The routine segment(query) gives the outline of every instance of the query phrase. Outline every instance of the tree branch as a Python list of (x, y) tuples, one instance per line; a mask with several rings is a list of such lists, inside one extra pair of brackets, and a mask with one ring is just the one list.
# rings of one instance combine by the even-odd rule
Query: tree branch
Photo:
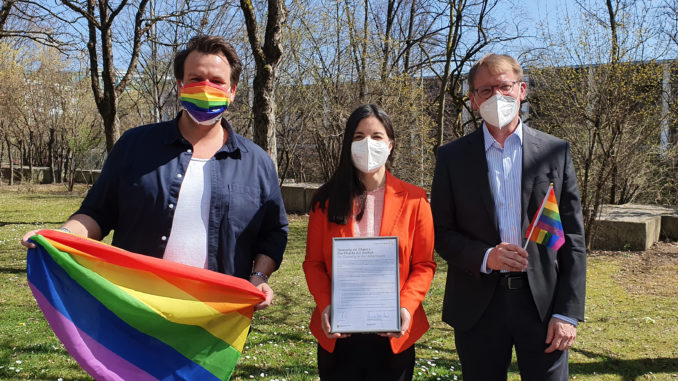
[(265, 54), (259, 41), (258, 34), (256, 17), (251, 0), (241, 0), (240, 3), (244, 14), (247, 31), (254, 58), (258, 65), (264, 65), (265, 61)]

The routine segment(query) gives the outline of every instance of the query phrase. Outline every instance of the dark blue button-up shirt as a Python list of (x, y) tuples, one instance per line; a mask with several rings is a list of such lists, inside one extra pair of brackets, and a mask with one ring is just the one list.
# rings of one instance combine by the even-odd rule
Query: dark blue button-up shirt
[[(112, 149), (104, 165), (100, 176), (88, 193), (77, 213), (87, 214), (99, 224), (103, 237), (114, 229), (113, 245), (134, 252), (162, 258), (168, 241), (180, 188), (192, 154), (192, 145), (180, 135), (177, 120), (138, 127), (125, 132)], [(235, 133), (227, 121), (221, 121), (228, 134), (227, 141), (207, 163), (209, 176), (204, 179), (211, 182), (210, 207), (207, 232), (208, 269), (247, 279), (251, 271), (254, 258), (257, 254), (267, 255), (279, 266), (287, 243), (288, 223), (273, 162), (264, 150), (249, 140)]]

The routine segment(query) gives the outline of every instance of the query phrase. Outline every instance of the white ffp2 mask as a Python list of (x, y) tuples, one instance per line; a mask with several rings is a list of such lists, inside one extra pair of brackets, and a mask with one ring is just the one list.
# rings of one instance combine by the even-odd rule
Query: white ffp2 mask
[(519, 103), (516, 98), (509, 96), (497, 94), (489, 98), (479, 106), (479, 113), (485, 122), (500, 129), (501, 129), (510, 123), (516, 117), (519, 107)]
[(373, 140), (368, 137), (352, 143), (351, 150), (352, 161), (355, 167), (362, 172), (367, 173), (374, 173), (385, 164), (388, 159), (391, 150), (388, 142), (383, 141)]

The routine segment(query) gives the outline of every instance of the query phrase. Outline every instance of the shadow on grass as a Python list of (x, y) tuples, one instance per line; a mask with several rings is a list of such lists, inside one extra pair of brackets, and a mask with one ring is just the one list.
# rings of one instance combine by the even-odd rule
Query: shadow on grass
[[(75, 362), (71, 362), (62, 367), (56, 367), (50, 364), (45, 363), (36, 368), (34, 363), (32, 365), (33, 359), (25, 360), (22, 354), (29, 354), (34, 357), (44, 360), (54, 356), (60, 356), (64, 358), (70, 355), (61, 347), (54, 348), (54, 344), (48, 343), (43, 343), (29, 344), (22, 346), (15, 346), (6, 341), (1, 341), (0, 347), (11, 350), (2, 351), (0, 357), (0, 364), (5, 365), (0, 370), (0, 380), (15, 379), (33, 379), (52, 380), (59, 379), (65, 381), (83, 380), (83, 376), (68, 377), (63, 373), (84, 372), (80, 366)], [(22, 364), (15, 363), (18, 357), (24, 359)], [(19, 354), (22, 356), (16, 357), (12, 354)], [(21, 371), (16, 372), (17, 368)], [(15, 369), (8, 369), (11, 367)]]
[(260, 331), (253, 329), (251, 333), (255, 333), (259, 336), (254, 337), (250, 336), (247, 341), (248, 345), (253, 347), (262, 344), (266, 344), (274, 338), (277, 342), (281, 340), (284, 342), (286, 340), (291, 342), (312, 341), (312, 336), (302, 333), (297, 334), (293, 333), (280, 332), (273, 336), (266, 332)]
[(65, 199), (78, 198), (83, 196), (84, 192), (76, 191), (70, 192), (67, 190), (63, 190), (65, 191), (47, 192), (40, 193), (34, 194), (24, 194), (20, 197), (27, 200), (44, 200), (48, 198), (53, 199)]
[(272, 377), (277, 377), (291, 379), (288, 377), (302, 374), (307, 375), (309, 379), (317, 378), (317, 370), (316, 366), (297, 365), (297, 364), (286, 367), (269, 367), (263, 368), (250, 365), (241, 365), (236, 366), (234, 373), (232, 377), (250, 378), (251, 375), (259, 379), (262, 372), (266, 374), (266, 379), (270, 379)]
[(23, 267), (0, 267), (0, 273), (15, 274), (25, 274), (27, 270), (25, 266)]
[(589, 363), (569, 363), (570, 375), (575, 375), (612, 374), (621, 376), (623, 381), (633, 381), (644, 375), (651, 373), (671, 373), (678, 372), (678, 358), (651, 358), (629, 359), (620, 359), (589, 351), (574, 348), (570, 350), (593, 359), (600, 359), (600, 361)]
[[(68, 352), (60, 345), (55, 348), (55, 344), (51, 343), (43, 343), (27, 344), (23, 346), (19, 346), (13, 345), (7, 341), (3, 341), (0, 345), (5, 348), (12, 348), (12, 351), (16, 353), (29, 353), (32, 355), (38, 354), (61, 355), (68, 356)], [(10, 358), (6, 356), (0, 357), (0, 361), (8, 360)]]
[[(55, 225), (59, 225), (63, 223), (65, 221), (61, 220), (63, 221), (38, 221), (40, 222), (34, 221), (27, 222), (15, 221), (0, 221), (0, 227), (2, 227), (8, 225), (21, 225), (38, 226), (38, 228), (41, 226)], [(41, 225), (35, 225), (39, 223)]]
[[(84, 379), (81, 377), (64, 377), (57, 373), (40, 373), (39, 378), (34, 378), (30, 377), (27, 379), (47, 380), (52, 380), (56, 379), (64, 381), (81, 381)], [(0, 369), (0, 379), (7, 380), (26, 379), (24, 372), (13, 373), (10, 369), (4, 372), (1, 371), (5, 369)]]

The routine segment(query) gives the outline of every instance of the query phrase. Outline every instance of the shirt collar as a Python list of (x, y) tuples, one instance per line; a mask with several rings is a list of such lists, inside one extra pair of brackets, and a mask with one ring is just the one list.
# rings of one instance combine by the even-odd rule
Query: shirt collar
[(232, 127), (228, 121), (222, 117), (221, 122), (222, 127), (227, 131), (228, 137), (226, 142), (218, 152), (223, 152), (232, 153), (242, 149), (246, 151), (239, 141), (239, 137), (234, 131)]
[[(489, 131), (484, 121), (481, 128), (483, 129), (484, 145), (485, 151), (489, 150), (491, 146), (495, 143), (497, 143), (497, 146), (500, 146), (498, 142), (494, 138)], [(514, 131), (506, 140), (512, 139), (512, 136), (516, 136), (519, 140), (518, 139), (519, 143), (522, 147), (523, 140), (522, 121), (519, 119), (518, 125)]]
[(181, 115), (180, 111), (176, 118), (169, 122), (170, 126), (167, 130), (163, 135), (163, 142), (166, 144), (170, 144), (174, 143), (178, 141), (182, 141), (183, 139), (179, 131), (178, 125), (178, 121)]
[[(228, 135), (226, 143), (217, 151), (217, 155), (222, 152), (223, 152), (230, 156), (240, 150), (246, 151), (240, 143), (237, 135), (228, 121), (224, 117), (221, 120), (221, 125), (226, 131)], [(171, 144), (180, 141), (185, 144), (189, 144), (181, 135), (178, 125), (179, 119), (183, 110), (179, 112), (176, 118), (170, 121), (170, 127), (164, 137), (164, 144)]]

